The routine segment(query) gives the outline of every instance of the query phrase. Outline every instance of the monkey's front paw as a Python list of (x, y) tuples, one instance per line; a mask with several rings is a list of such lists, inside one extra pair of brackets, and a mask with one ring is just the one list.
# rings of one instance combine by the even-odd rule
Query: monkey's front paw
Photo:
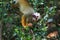
[(32, 23), (28, 23), (28, 26), (32, 27), (34, 25)]
[(32, 23), (28, 23), (28, 24), (23, 26), (24, 28), (31, 27), (34, 25)]

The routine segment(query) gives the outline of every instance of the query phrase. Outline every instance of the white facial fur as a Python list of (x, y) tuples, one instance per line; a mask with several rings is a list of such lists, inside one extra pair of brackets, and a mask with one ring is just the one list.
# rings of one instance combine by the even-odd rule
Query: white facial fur
[[(38, 12), (32, 14), (35, 15), (37, 19), (37, 20), (41, 19), (41, 17), (40, 13), (36, 13)], [(34, 20), (36, 19), (34, 18), (33, 18)]]

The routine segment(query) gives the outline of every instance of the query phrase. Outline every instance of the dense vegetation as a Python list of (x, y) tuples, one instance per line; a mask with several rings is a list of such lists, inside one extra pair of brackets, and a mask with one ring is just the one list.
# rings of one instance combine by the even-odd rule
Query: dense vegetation
[[(30, 4), (31, 4), (35, 11), (39, 12), (40, 13), (42, 17), (39, 21), (38, 23), (37, 21), (36, 25), (35, 23), (33, 28), (28, 28), (24, 29), (20, 23), (20, 18), (19, 20), (20, 16), (17, 14), (15, 13), (19, 13), (19, 8), (12, 8), (11, 4), (12, 6), (13, 4), (14, 6), (14, 2), (13, 1), (9, 0), (1, 0), (0, 3), (0, 23), (1, 29), (0, 27), (1, 31), (0, 30), (1, 34), (0, 35), (2, 35), (2, 40), (15, 40), (13, 39), (20, 40), (44, 40), (45, 39), (46, 40), (47, 31), (47, 27), (46, 24), (48, 20), (49, 19), (54, 17), (52, 16), (54, 16), (56, 12), (56, 8), (59, 7), (60, 4), (58, 3), (60, 3), (59, 0), (28, 0)], [(12, 3), (10, 2), (13, 2), (13, 3)], [(59, 36), (59, 38), (60, 38), (60, 37)]]

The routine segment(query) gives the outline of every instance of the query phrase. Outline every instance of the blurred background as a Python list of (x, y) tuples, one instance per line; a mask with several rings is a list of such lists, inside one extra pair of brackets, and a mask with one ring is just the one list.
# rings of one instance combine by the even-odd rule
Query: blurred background
[[(15, 5), (15, 2), (13, 0), (0, 0), (0, 40), (60, 40), (60, 35), (59, 35), (60, 32), (59, 32), (60, 30), (59, 29), (60, 29), (59, 21), (60, 22), (60, 17), (59, 16), (60, 11), (58, 12), (58, 10), (60, 10), (60, 0), (28, 0), (29, 2), (32, 6), (34, 8), (35, 11), (39, 12), (41, 14), (42, 18), (39, 20), (39, 22), (37, 22), (37, 24), (34, 25), (34, 27), (32, 28), (32, 30), (30, 30), (31, 28), (27, 28), (27, 29), (25, 29), (22, 27), (22, 25), (20, 25), (20, 16), (17, 14), (16, 13), (19, 13), (19, 8), (17, 7), (18, 5)], [(59, 33), (57, 34), (58, 36), (56, 36), (54, 38), (49, 38), (47, 37), (49, 33), (51, 33), (53, 31), (53, 32), (56, 32), (57, 31)], [(54, 26), (54, 28), (52, 27), (52, 28), (49, 27)], [(31, 32), (31, 31), (33, 31)], [(32, 32), (34, 32), (32, 33)], [(15, 7), (15, 8), (14, 7)], [(50, 28), (50, 29), (49, 28)], [(52, 30), (53, 29), (53, 30)], [(58, 29), (58, 30), (57, 30)], [(56, 33), (55, 33), (56, 34)], [(52, 34), (51, 34), (52, 35)]]

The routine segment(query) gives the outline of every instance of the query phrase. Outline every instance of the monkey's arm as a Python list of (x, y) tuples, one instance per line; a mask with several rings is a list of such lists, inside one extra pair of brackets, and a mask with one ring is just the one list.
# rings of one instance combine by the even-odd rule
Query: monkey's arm
[(27, 21), (26, 23), (26, 18), (23, 14), (21, 21), (23, 27), (26, 28), (28, 25)]

